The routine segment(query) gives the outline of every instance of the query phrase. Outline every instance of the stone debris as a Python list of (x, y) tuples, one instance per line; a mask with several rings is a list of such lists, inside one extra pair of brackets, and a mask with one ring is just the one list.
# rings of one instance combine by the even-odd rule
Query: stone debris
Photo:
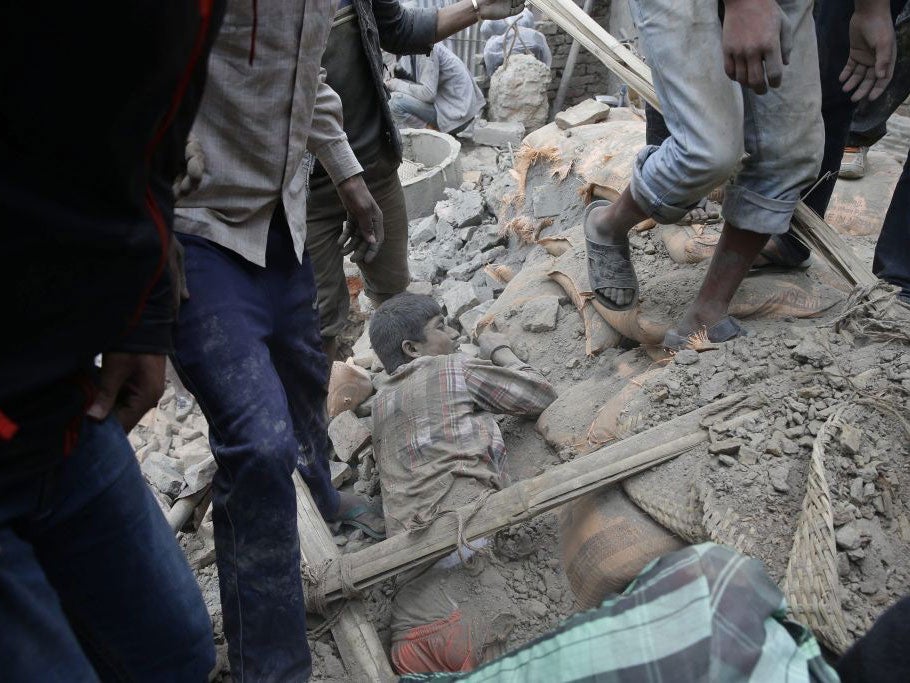
[(371, 430), (367, 421), (356, 416), (353, 411), (344, 411), (334, 418), (328, 426), (328, 435), (334, 449), (336, 457), (344, 463), (349, 463), (357, 457), (371, 442)]
[(179, 495), (184, 486), (184, 476), (178, 468), (179, 461), (157, 452), (152, 452), (147, 455), (140, 466), (145, 479), (162, 494), (172, 501)]
[(510, 144), (517, 150), (525, 136), (525, 127), (520, 121), (487, 121), (480, 119), (475, 122), (473, 133), (473, 141), (478, 144), (499, 147), (506, 147)]
[(474, 286), (469, 282), (457, 282), (443, 294), (443, 304), (450, 319), (458, 319), (463, 313), (476, 306), (480, 303)]
[(573, 128), (578, 126), (596, 123), (607, 120), (611, 110), (610, 106), (592, 99), (588, 99), (557, 114), (554, 120), (558, 127), (563, 130)]
[(556, 329), (560, 305), (558, 296), (541, 296), (526, 302), (522, 309), (521, 316), (521, 326), (525, 331), (537, 333), (551, 331)]
[[(910, 354), (895, 341), (856, 346), (830, 326), (836, 310), (825, 303), (803, 321), (799, 301), (814, 301), (817, 283), (837, 279), (814, 264), (805, 275), (749, 276), (749, 295), (761, 303), (738, 315), (752, 336), (668, 355), (659, 348), (666, 326), (677, 320), (698, 287), (706, 264), (674, 262), (659, 231), (632, 232), (630, 246), (643, 289), (639, 311), (606, 319), (595, 311), (586, 280), (569, 271), (570, 286), (556, 280), (573, 249), (583, 248), (581, 228), (585, 192), (621, 189), (644, 137), (644, 125), (632, 111), (588, 100), (559, 114), (550, 125), (533, 95), (550, 77), (521, 55), (513, 55), (491, 81), (490, 122), (476, 122), (473, 142), (463, 142), (464, 182), (410, 222), (408, 258), (412, 282), (407, 291), (435, 297), (460, 337), (460, 352), (478, 357), (477, 334), (491, 324), (509, 337), (517, 356), (542, 372), (559, 391), (561, 398), (541, 419), (541, 435), (514, 417), (497, 417), (510, 453), (509, 474), (514, 482), (711, 402), (740, 392), (761, 403), (760, 416), (732, 427), (710, 427), (710, 441), (641, 476), (664, 501), (696, 479), (699, 494), (710, 493), (729, 526), (754, 542), (754, 552), (777, 582), (783, 579), (804, 497), (811, 453), (831, 416), (824, 456), (833, 513), (841, 605), (851, 637), (857, 637), (910, 585), (910, 476), (907, 472), (908, 443), (892, 413), (908, 415)], [(519, 616), (510, 647), (537, 636), (573, 612), (573, 597), (558, 557), (559, 538), (553, 518), (547, 515), (498, 533), (490, 551), (498, 573), (483, 578), (484, 585)], [(208, 445), (208, 427), (192, 397), (172, 380), (158, 405), (129, 436), (146, 478), (164, 509), (179, 496), (204, 489), (217, 468)], [(330, 462), (333, 485), (381, 504), (378, 468), (370, 445), (374, 395), (389, 379), (370, 345), (367, 330), (369, 301), (353, 298), (350, 331), (344, 347), (369, 383), (356, 409), (339, 412), (328, 427), (336, 459)], [(201, 584), (219, 633), (220, 617), (210, 514), (196, 532), (178, 535)], [(345, 671), (328, 635), (314, 644), (314, 680), (345, 679)], [(367, 589), (366, 605), (381, 634), (388, 627), (391, 581)], [(344, 552), (354, 552), (373, 542), (360, 531), (333, 528), (334, 542)], [(535, 234), (522, 236), (507, 226), (514, 219), (527, 219)], [(823, 292), (836, 304), (845, 296), (838, 281)], [(768, 283), (770, 298), (755, 298), (756, 283)], [(347, 268), (348, 277), (359, 277), (356, 267)]]

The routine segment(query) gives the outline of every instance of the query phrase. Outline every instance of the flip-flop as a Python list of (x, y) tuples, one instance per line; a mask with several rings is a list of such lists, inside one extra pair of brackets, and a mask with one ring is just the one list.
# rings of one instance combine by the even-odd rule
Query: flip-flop
[[(741, 336), (747, 336), (747, 332), (736, 318), (728, 315), (706, 330), (708, 341), (715, 343), (722, 343)], [(678, 351), (689, 347), (690, 335), (682, 335), (674, 329), (670, 329), (665, 334), (662, 345), (666, 349), (672, 351)]]
[[(599, 303), (611, 310), (624, 311), (632, 309), (638, 302), (639, 284), (631, 259), (629, 242), (627, 236), (624, 244), (604, 244), (592, 242), (585, 234), (587, 263), (590, 286)], [(626, 305), (619, 306), (599, 292), (609, 288), (634, 289), (633, 299)], [(609, 206), (611, 202), (604, 200), (597, 200), (590, 203), (585, 209), (584, 220), (586, 224), (591, 211), (596, 208)]]
[(341, 526), (347, 526), (362, 530), (366, 535), (375, 540), (383, 540), (387, 537), (384, 531), (379, 531), (360, 521), (357, 518), (365, 513), (372, 513), (381, 516), (372, 506), (361, 505), (350, 509), (345, 515), (336, 517), (333, 521), (341, 524)]

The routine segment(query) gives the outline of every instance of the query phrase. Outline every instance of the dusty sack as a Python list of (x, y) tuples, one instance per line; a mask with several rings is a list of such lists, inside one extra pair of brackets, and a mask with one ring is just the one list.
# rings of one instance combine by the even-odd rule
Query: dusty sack
[(611, 487), (586, 496), (563, 507), (560, 513), (562, 563), (580, 609), (589, 609), (597, 606), (610, 595), (622, 592), (650, 560), (680, 549), (686, 544), (651, 519), (628, 499), (619, 487)]
[(661, 229), (661, 238), (672, 260), (677, 263), (684, 265), (699, 263), (710, 258), (713, 254), (719, 239), (719, 232), (710, 229), (705, 231), (705, 226), (664, 225)]

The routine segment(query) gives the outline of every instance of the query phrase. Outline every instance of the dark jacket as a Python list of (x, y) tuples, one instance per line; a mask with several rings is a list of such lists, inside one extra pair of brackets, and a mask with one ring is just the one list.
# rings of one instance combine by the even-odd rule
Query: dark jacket
[(8, 3), (0, 31), (0, 93), (0, 201), (3, 225), (0, 252), (0, 290), (5, 298), (0, 339), (0, 484), (52, 467), (75, 441), (83, 412), (92, 398), (93, 359), (100, 352), (116, 350), (165, 353), (170, 349), (173, 315), (166, 263), (173, 210), (172, 182), (183, 160), (186, 137), (201, 95), (207, 54), (223, 13), (223, 0), (136, 0), (125, 12), (122, 3), (101, 0), (91, 3)]
[(398, 0), (351, 0), (358, 16), (363, 46), (368, 58), (381, 105), (387, 138), (394, 151), (396, 160), (400, 162), (402, 157), (401, 137), (395, 124), (388, 104), (389, 94), (384, 84), (382, 54), (383, 49), (392, 54), (429, 54), (435, 42), (437, 15), (437, 8), (403, 8)]

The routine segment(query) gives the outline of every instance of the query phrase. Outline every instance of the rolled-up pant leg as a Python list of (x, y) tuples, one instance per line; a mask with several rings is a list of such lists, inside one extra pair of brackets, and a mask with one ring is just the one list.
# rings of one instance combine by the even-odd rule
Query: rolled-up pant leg
[(731, 176), (743, 150), (743, 107), (741, 90), (725, 75), (721, 48), (722, 32), (715, 1), (631, 0), (630, 4), (644, 50), (652, 69), (654, 84), (670, 136), (659, 146), (646, 146), (637, 157), (631, 184), (632, 196), (643, 210), (660, 223), (677, 222), (708, 193)]
[[(299, 438), (298, 430), (305, 420), (294, 419), (292, 405), (311, 396), (312, 387), (286, 387), (275, 364), (275, 336), (288, 333), (277, 322), (296, 305), (309, 308), (315, 328), (315, 292), (305, 286), (313, 274), (296, 260), (286, 222), (280, 230), (273, 219), (266, 257), (268, 268), (261, 268), (206, 240), (180, 235), (186, 254), (187, 282), (191, 298), (182, 305), (176, 340), (175, 366), (186, 386), (196, 397), (209, 423), (211, 446), (219, 468), (214, 479), (213, 513), (217, 562), (225, 632), (228, 642), (232, 676), (239, 681), (305, 681), (309, 677), (311, 660), (306, 638), (305, 606), (300, 574), (300, 549), (297, 531), (296, 498), (292, 475), (300, 459), (325, 458), (325, 453), (316, 454), (312, 440)], [(318, 402), (309, 412), (317, 415), (323, 406)], [(320, 391), (326, 374), (315, 380)], [(312, 330), (311, 346), (319, 331)]]
[(725, 219), (737, 227), (762, 234), (782, 234), (789, 230), (790, 221), (802, 191), (813, 183), (820, 167), (824, 140), (824, 128), (821, 116), (821, 92), (819, 83), (818, 58), (811, 0), (777, 0), (793, 28), (793, 49), (780, 86), (760, 96), (743, 86), (744, 116), (744, 145), (748, 156), (725, 193), (723, 212)]

